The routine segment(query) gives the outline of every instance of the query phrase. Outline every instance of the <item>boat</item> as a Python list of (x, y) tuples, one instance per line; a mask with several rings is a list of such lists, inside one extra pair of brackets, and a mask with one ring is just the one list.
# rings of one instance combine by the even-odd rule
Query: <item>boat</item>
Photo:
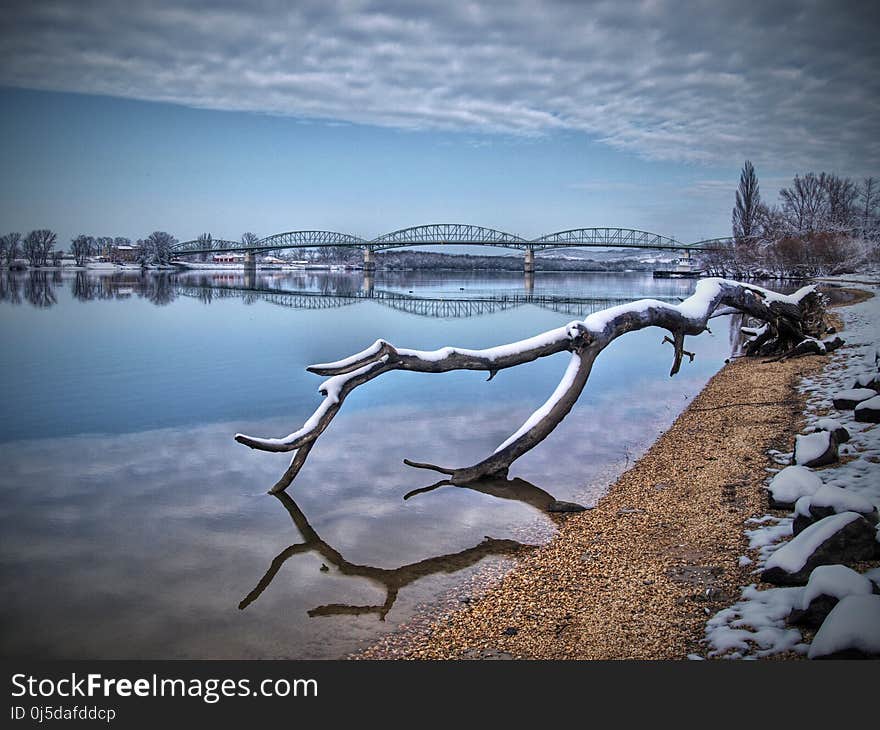
[(653, 271), (653, 278), (697, 278), (703, 275), (703, 270), (695, 267), (689, 259), (675, 261), (674, 267), (667, 269), (659, 269)]

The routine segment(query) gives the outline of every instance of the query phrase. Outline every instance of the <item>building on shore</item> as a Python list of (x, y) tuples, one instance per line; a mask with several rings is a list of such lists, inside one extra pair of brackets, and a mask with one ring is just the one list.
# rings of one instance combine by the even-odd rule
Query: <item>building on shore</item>
[(213, 263), (228, 264), (238, 264), (243, 263), (244, 258), (244, 254), (236, 252), (223, 252), (212, 255), (212, 259)]

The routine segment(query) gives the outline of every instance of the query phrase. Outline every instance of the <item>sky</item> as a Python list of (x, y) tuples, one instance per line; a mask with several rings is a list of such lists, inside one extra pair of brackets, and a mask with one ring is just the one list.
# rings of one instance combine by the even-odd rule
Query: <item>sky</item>
[(752, 159), (768, 203), (795, 173), (823, 170), (857, 178), (880, 173), (880, 3), (828, 2), (584, 2), (568, 1), (440, 2), (300, 0), (291, 2), (43, 0), (0, 4), (0, 229), (23, 231), (45, 226), (57, 230), (62, 246), (78, 233), (141, 238), (160, 228), (185, 241), (204, 231), (236, 241), (248, 229), (262, 236), (289, 230), (326, 228), (370, 238), (402, 227), (437, 222), (474, 223), (530, 237), (568, 228), (606, 226), (637, 228), (689, 241), (729, 235), (734, 192), (743, 160)]

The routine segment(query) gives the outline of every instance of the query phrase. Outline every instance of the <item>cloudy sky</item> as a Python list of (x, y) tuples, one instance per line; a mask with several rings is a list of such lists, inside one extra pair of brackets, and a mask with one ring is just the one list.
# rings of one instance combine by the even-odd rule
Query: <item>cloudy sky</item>
[(373, 236), (395, 228), (429, 222), (473, 222), (530, 236), (570, 227), (604, 225), (636, 227), (691, 240), (729, 234), (733, 190), (743, 159), (753, 160), (768, 199), (796, 172), (825, 170), (859, 178), (880, 172), (880, 4), (842, 2), (541, 2), (534, 0), (468, 3), (334, 0), (120, 3), (109, 0), (6, 2), (0, 10), (0, 85), (3, 180), (0, 184), (0, 220), (5, 228), (55, 227), (63, 237), (80, 232), (139, 236), (159, 227), (184, 239), (206, 230), (235, 239), (248, 228), (262, 235), (288, 229), (326, 228)]

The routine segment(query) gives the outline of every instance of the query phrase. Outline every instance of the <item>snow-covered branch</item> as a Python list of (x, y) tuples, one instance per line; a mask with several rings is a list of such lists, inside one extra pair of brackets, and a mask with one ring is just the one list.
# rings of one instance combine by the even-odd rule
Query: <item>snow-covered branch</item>
[(338, 361), (309, 366), (308, 371), (330, 377), (318, 389), (326, 398), (302, 427), (282, 438), (259, 438), (236, 433), (235, 440), (252, 448), (275, 452), (295, 452), (288, 471), (270, 491), (279, 492), (287, 488), (302, 467), (315, 441), (331, 422), (349, 393), (359, 386), (391, 370), (432, 373), (466, 370), (488, 371), (490, 380), (496, 372), (564, 351), (572, 354), (562, 379), (546, 402), (487, 458), (469, 467), (451, 468), (406, 461), (413, 466), (432, 469), (448, 475), (452, 484), (464, 484), (489, 476), (506, 476), (511, 463), (545, 439), (570, 411), (585, 386), (593, 364), (599, 353), (620, 335), (655, 325), (669, 331), (674, 352), (671, 376), (678, 372), (684, 354), (694, 357), (684, 349), (685, 336), (697, 335), (706, 330), (708, 321), (720, 312), (742, 312), (765, 323), (747, 354), (787, 354), (805, 340), (821, 337), (821, 316), (816, 316), (817, 306), (821, 311), (821, 297), (811, 285), (787, 296), (757, 286), (720, 279), (706, 279), (698, 282), (694, 295), (676, 305), (652, 299), (639, 300), (591, 314), (586, 318), (518, 342), (480, 350), (449, 347), (426, 351), (399, 348), (381, 339), (365, 350)]

